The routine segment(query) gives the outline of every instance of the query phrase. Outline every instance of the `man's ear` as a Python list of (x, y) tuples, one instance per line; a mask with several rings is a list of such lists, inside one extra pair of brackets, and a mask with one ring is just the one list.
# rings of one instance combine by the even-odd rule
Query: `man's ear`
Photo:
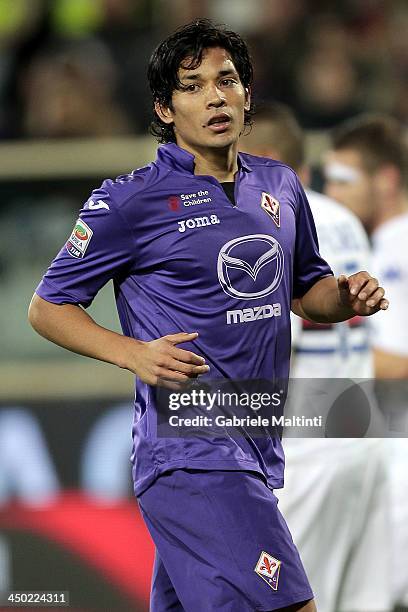
[(156, 113), (163, 122), (169, 125), (169, 124), (173, 123), (173, 114), (169, 107), (163, 107), (160, 103), (156, 101), (154, 104), (154, 109)]
[(389, 206), (388, 201), (391, 194), (394, 198), (396, 193), (398, 193), (401, 187), (401, 174), (397, 167), (392, 164), (385, 164), (378, 169), (373, 178), (373, 184), (376, 190), (380, 195), (380, 198), (387, 202), (387, 207)]
[(251, 88), (247, 87), (249, 88), (245, 88), (245, 102), (244, 109), (247, 111), (249, 111), (251, 106)]

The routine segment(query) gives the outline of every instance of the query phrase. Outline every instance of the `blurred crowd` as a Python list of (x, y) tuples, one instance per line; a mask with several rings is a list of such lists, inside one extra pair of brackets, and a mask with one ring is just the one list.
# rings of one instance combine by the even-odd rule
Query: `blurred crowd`
[(197, 17), (209, 17), (240, 32), (249, 43), (255, 66), (255, 100), (259, 107), (273, 99), (291, 105), (304, 128), (325, 129), (362, 111), (383, 111), (397, 118), (405, 124), (408, 120), (408, 6), (404, 0), (345, 0), (340, 3), (330, 0), (170, 0), (0, 0), (0, 139), (47, 137), (80, 137), (146, 133), (150, 115), (150, 100), (145, 75), (147, 62), (154, 46), (173, 29)]
[[(251, 134), (242, 140), (242, 150), (283, 160), (297, 170), (306, 188), (313, 183), (313, 173), (306, 162), (305, 130), (332, 130), (328, 152), (321, 160), (325, 193), (336, 202), (308, 190), (308, 197), (319, 213), (315, 215), (321, 250), (338, 274), (368, 268), (384, 285), (391, 303), (389, 312), (377, 315), (371, 329), (360, 321), (335, 326), (330, 333), (299, 324), (291, 367), (304, 363), (308, 372), (297, 377), (377, 378), (376, 394), (387, 422), (389, 440), (366, 440), (352, 452), (349, 440), (328, 440), (328, 445), (286, 446), (288, 499), (286, 511), (312, 576), (316, 554), (316, 590), (323, 581), (320, 599), (344, 596), (348, 588), (362, 593), (362, 577), (356, 559), (365, 566), (370, 602), (378, 591), (383, 599), (344, 609), (388, 611), (395, 603), (408, 606), (408, 491), (406, 479), (408, 422), (407, 396), (408, 368), (408, 262), (405, 245), (408, 234), (407, 149), (399, 128), (408, 128), (408, 0), (126, 0), (0, 0), (0, 141), (43, 138), (99, 137), (146, 133), (151, 115), (151, 102), (145, 71), (152, 50), (171, 30), (198, 17), (209, 17), (241, 33), (249, 43), (255, 70), (254, 95), (258, 116)], [(88, 192), (88, 184), (51, 181), (2, 183), (0, 214), (0, 280), (2, 284), (0, 307), (7, 315), (0, 324), (3, 349), (0, 361), (15, 360), (18, 382), (22, 385), (18, 359), (68, 358), (68, 354), (36, 338), (21, 322), (26, 319), (27, 303), (44, 268), (64, 241), (79, 206)], [(40, 503), (67, 484), (54, 467), (65, 473), (70, 445), (70, 416), (64, 422), (64, 443), (60, 445), (51, 420), (55, 405), (44, 418), (44, 406), (38, 404), (38, 415), (28, 401), (27, 406), (11, 406), (0, 410), (0, 507), (12, 499)], [(129, 408), (113, 406), (90, 428), (92, 406), (84, 405), (83, 418), (90, 435), (81, 434), (81, 451), (72, 443), (77, 460), (78, 486), (97, 497), (122, 500), (129, 491), (127, 445)], [(10, 541), (0, 538), (0, 591), (12, 584)], [(361, 251), (370, 263), (361, 262), (350, 246), (353, 228), (359, 226)], [(98, 296), (97, 321), (112, 308), (112, 295)], [(83, 429), (72, 419), (72, 440)], [(387, 458), (380, 457), (384, 442), (389, 442)], [(334, 604), (321, 605), (322, 610), (340, 609)], [(338, 570), (331, 563), (333, 551), (339, 562)], [(394, 557), (388, 565), (390, 541)], [(348, 529), (347, 536), (335, 530)], [(307, 558), (309, 542), (312, 559)]]

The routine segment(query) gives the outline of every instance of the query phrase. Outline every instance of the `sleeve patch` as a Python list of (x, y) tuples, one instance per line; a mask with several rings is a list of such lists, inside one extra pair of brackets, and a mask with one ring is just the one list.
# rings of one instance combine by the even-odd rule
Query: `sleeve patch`
[(81, 219), (78, 219), (75, 224), (74, 228), (71, 235), (66, 244), (66, 248), (68, 252), (72, 257), (77, 258), (83, 258), (85, 254), (87, 248), (91, 240), (93, 233), (92, 229)]
[(89, 199), (86, 203), (84, 207), (84, 209), (94, 210), (103, 209), (110, 210), (109, 204), (100, 199), (96, 201)]

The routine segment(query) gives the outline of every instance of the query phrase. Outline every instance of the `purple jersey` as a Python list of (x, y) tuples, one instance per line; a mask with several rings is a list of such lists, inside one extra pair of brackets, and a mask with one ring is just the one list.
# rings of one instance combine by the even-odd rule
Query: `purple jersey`
[[(314, 223), (305, 194), (295, 173), (282, 163), (241, 153), (235, 184), (236, 207), (232, 205), (219, 182), (214, 177), (194, 175), (194, 156), (172, 143), (159, 147), (157, 160), (146, 167), (104, 183), (86, 202), (70, 237), (46, 273), (37, 290), (40, 296), (49, 302), (89, 305), (101, 287), (113, 278), (118, 311), (124, 334), (145, 341), (181, 331), (197, 331), (199, 335), (196, 341), (180, 346), (204, 357), (211, 371), (202, 378), (287, 380), (290, 355), (290, 299), (303, 296), (317, 280), (332, 273), (326, 262), (320, 257)], [(284, 459), (280, 439), (272, 437), (220, 437), (160, 438), (156, 430), (155, 389), (136, 378), (136, 388), (132, 462), (136, 494), (140, 494), (160, 473), (179, 468), (234, 470), (254, 470), (264, 475), (272, 488), (283, 486)]]

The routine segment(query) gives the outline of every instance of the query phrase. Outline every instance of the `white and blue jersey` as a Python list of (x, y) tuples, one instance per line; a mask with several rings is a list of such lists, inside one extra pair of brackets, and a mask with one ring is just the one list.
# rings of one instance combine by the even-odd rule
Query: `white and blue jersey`
[[(372, 350), (370, 346), (368, 318), (357, 316), (341, 323), (317, 324), (292, 315), (293, 352), (294, 356), (290, 375), (295, 378), (373, 378)], [(362, 270), (370, 270), (370, 245), (364, 229), (358, 218), (343, 206), (321, 194), (308, 189), (306, 193), (315, 222), (318, 235), (320, 253), (330, 264), (336, 276), (343, 274), (348, 276)]]

